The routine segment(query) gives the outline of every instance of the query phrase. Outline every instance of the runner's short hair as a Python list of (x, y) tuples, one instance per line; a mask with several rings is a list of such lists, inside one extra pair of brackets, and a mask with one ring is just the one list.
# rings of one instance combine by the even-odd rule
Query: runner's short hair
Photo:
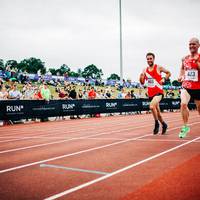
[(146, 57), (149, 56), (153, 56), (151, 57), (155, 58), (155, 54), (150, 52), (149, 51), (146, 55)]

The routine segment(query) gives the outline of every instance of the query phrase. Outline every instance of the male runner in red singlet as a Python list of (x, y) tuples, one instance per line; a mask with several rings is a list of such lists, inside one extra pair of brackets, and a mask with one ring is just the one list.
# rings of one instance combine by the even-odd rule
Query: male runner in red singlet
[[(142, 71), (144, 72), (140, 74), (140, 83), (143, 84), (144, 84), (146, 80), (148, 83), (148, 95), (150, 100), (151, 100), (150, 104), (150, 108), (152, 112), (155, 122), (155, 126), (153, 132), (153, 134), (158, 134), (159, 130), (159, 122), (157, 121), (160, 121), (162, 125), (162, 134), (165, 134), (168, 126), (167, 125), (164, 121), (161, 115), (160, 109), (159, 107), (159, 103), (162, 99), (164, 95), (163, 86), (162, 86), (166, 79), (167, 81), (171, 75), (171, 73), (169, 71), (162, 67), (156, 64), (154, 64), (155, 56), (153, 53), (147, 53), (146, 57), (148, 65), (148, 67)], [(162, 72), (166, 74), (165, 78), (162, 78), (161, 74)]]
[(196, 104), (198, 111), (200, 115), (200, 54), (198, 53), (198, 49), (200, 46), (199, 40), (197, 38), (193, 38), (189, 41), (189, 45), (190, 55), (185, 56), (182, 60), (182, 65), (180, 70), (180, 74), (178, 80), (178, 81), (182, 82), (182, 86), (183, 88), (181, 91), (181, 112), (184, 125), (183, 126), (179, 134), (179, 137), (182, 138), (186, 137), (187, 134), (190, 130), (189, 126), (187, 125), (189, 116), (189, 112), (188, 105), (190, 98), (194, 100)]

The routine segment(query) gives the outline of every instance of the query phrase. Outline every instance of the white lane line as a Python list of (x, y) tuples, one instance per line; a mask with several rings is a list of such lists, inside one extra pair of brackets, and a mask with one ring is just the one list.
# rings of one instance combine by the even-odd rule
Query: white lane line
[(72, 138), (70, 139), (62, 140), (54, 142), (52, 142), (41, 144), (35, 145), (24, 147), (12, 149), (1, 151), (0, 150), (0, 154), (8, 153), (13, 152), (20, 151), (24, 150), (29, 149), (40, 147), (51, 145), (56, 144), (63, 143), (69, 141), (81, 139), (82, 138)]
[[(101, 118), (100, 120), (101, 120), (98, 126), (100, 126), (104, 125), (104, 123), (109, 124), (111, 123), (109, 121), (113, 122), (111, 124), (119, 124), (117, 123), (121, 122), (121, 124), (127, 124), (127, 118), (129, 119), (128, 122), (135, 124), (134, 123), (136, 119), (138, 123), (139, 122), (140, 122), (142, 118), (142, 122), (148, 121), (152, 120), (152, 116), (150, 114), (148, 115), (144, 114), (142, 115), (134, 115), (118, 117), (116, 121), (116, 118), (108, 119)], [(84, 119), (81, 124), (76, 125), (76, 126), (80, 127), (85, 127), (85, 123), (86, 122), (91, 124), (91, 119), (88, 120), (90, 121), (86, 121), (88, 119)], [(74, 125), (74, 123), (68, 121), (59, 121), (59, 123), (61, 122), (61, 125)], [(170, 119), (172, 118), (172, 117), (168, 115), (168, 112), (164, 113), (163, 113), (165, 120)], [(10, 128), (9, 126), (9, 131), (18, 131), (19, 129), (19, 127), (15, 128), (11, 126)], [(173, 114), (173, 118), (175, 118), (176, 118), (177, 114), (179, 117), (180, 113), (176, 112), (174, 113)], [(30, 125), (34, 126), (38, 131), (38, 128), (37, 126), (35, 127), (35, 125), (38, 125), (40, 126), (41, 124), (37, 123), (35, 124), (30, 124), (29, 127)], [(5, 131), (7, 132), (8, 127), (3, 127), (0, 129), (6, 129)], [(54, 130), (60, 130), (60, 127), (59, 129), (55, 129), (54, 125), (50, 124), (48, 125), (52, 125)], [(44, 126), (42, 126), (42, 128), (47, 128)], [(133, 122), (133, 118), (131, 117), (135, 117)], [(44, 132), (48, 131), (50, 130), (44, 130), (46, 131)], [(194, 112), (193, 115), (190, 117), (194, 116)], [(42, 129), (40, 128), (39, 128), (40, 131)], [(18, 134), (18, 132), (15, 134), (14, 135)], [(96, 126), (97, 125), (95, 125), (94, 130)], [(14, 134), (10, 134), (8, 135), (12, 135)], [(26, 140), (26, 137), (22, 137), (25, 138)], [(74, 130), (69, 130), (72, 131)], [(55, 123), (57, 123), (56, 121)], [(84, 124), (82, 124), (83, 122)], [(49, 129), (51, 130), (53, 129)], [(41, 135), (40, 133), (39, 135)], [(143, 120), (144, 119), (146, 120)], [(77, 121), (76, 122), (77, 124)], [(102, 122), (103, 121), (103, 124)]]
[[(49, 135), (53, 135), (52, 134), (41, 134), (43, 135), (40, 134), (36, 136), (23, 137), (16, 139), (8, 140), (0, 141), (0, 143), (9, 142), (18, 141), (28, 139), (33, 139), (31, 138), (37, 139), (39, 135), (40, 138), (41, 136), (45, 138), (45, 135), (47, 136), (47, 139)], [(150, 125), (144, 125), (146, 126), (141, 126), (133, 127), (135, 128), (134, 129), (138, 128), (152, 126)], [(170, 120), (172, 121), (168, 121), (171, 122), (180, 121), (178, 120)], [(81, 129), (83, 130), (79, 130), (82, 131), (87, 130), (88, 132), (88, 129)], [(122, 130), (128, 130), (126, 129), (119, 129)], [(64, 138), (66, 139), (70, 139), (69, 136), (68, 138)], [(131, 129), (127, 129), (129, 130), (133, 129), (133, 128), (129, 128)], [(113, 126), (110, 128), (115, 127), (117, 126)], [(54, 138), (55, 136), (57, 134), (54, 134)], [(73, 134), (75, 131), (72, 132)], [(68, 133), (72, 133), (70, 132), (68, 132)], [(107, 131), (109, 131), (108, 129)]]
[[(45, 135), (47, 139), (49, 136), (50, 135), (50, 139), (52, 134), (42, 134), (41, 135), (39, 134), (38, 136), (33, 136), (29, 137), (20, 137), (16, 139), (13, 139), (0, 141), (0, 143), (10, 142), (17, 141), (32, 139), (38, 139), (38, 137), (39, 136), (45, 138)], [(80, 129), (76, 131), (70, 131), (66, 132), (66, 134), (73, 133), (80, 133), (78, 132), (82, 133), (84, 131), (96, 131), (96, 129), (94, 128), (90, 129), (84, 129), (80, 130)], [(56, 135), (60, 135), (60, 134), (62, 135), (63, 133), (55, 133), (54, 136)], [(108, 131), (110, 131), (111, 128), (112, 131), (112, 127), (117, 127), (115, 126), (112, 126), (107, 128), (110, 128)], [(101, 129), (100, 131), (102, 131)]]
[[(18, 151), (30, 149), (35, 148), (51, 145), (56, 144), (62, 143), (74, 140), (84, 139), (88, 139), (92, 137), (104, 135), (107, 135), (113, 133), (118, 133), (122, 131), (127, 131), (143, 128), (148, 127), (153, 125), (152, 124), (148, 125), (138, 126), (131, 128), (115, 130), (112, 131), (108, 130), (106, 132), (102, 132), (92, 135), (80, 137), (76, 137), (63, 140), (52, 142), (51, 142), (35, 145), (23, 147), (12, 149), (11, 149), (0, 151), (0, 154), (8, 153)], [(173, 121), (169, 121), (171, 122), (180, 121), (178, 120), (171, 120)]]
[[(149, 119), (143, 120), (139, 119), (132, 121), (134, 120), (130, 119), (128, 120), (118, 121), (117, 123), (114, 121), (104, 121), (103, 123), (95, 124), (95, 125), (90, 122), (91, 126), (90, 127), (86, 127), (88, 126), (84, 124), (81, 124), (81, 126), (76, 124), (76, 129), (80, 127), (82, 127), (79, 129), (80, 131), (89, 130), (94, 130), (98, 127), (96, 126), (103, 126), (103, 124), (105, 128), (105, 125), (114, 125), (112, 126), (108, 126), (107, 128), (119, 126), (130, 124), (143, 123), (149, 121)], [(60, 129), (61, 128), (56, 128), (54, 127), (51, 128), (51, 129), (46, 129), (48, 127), (44, 127), (45, 129), (41, 132), (45, 132), (52, 131), (52, 129), (52, 128), (54, 129), (53, 130), (53, 131), (57, 130), (58, 132)], [(13, 134), (4, 134), (5, 138), (7, 136), (8, 138), (19, 134), (19, 132), (19, 130), (17, 129), (18, 131), (18, 132), (17, 132)], [(72, 133), (77, 132), (77, 130), (71, 129), (66, 133)], [(41, 129), (40, 127), (39, 130), (37, 128), (36, 131), (41, 131)], [(41, 134), (33, 134), (36, 135), (41, 135)], [(69, 125), (73, 125), (75, 124), (71, 124)], [(48, 134), (44, 134), (46, 135), (48, 135)], [(80, 129), (83, 128), (85, 129)], [(24, 134), (26, 134), (25, 132)], [(58, 134), (60, 134), (59, 132)], [(43, 135), (44, 135), (43, 133), (42, 136)]]
[[(138, 141), (154, 142), (182, 142), (191, 141), (188, 139), (138, 139)], [(88, 139), (91, 140), (117, 140), (119, 141), (127, 139), (128, 138), (113, 138), (107, 137), (109, 138), (86, 138), (88, 141)], [(193, 143), (199, 143), (200, 141), (200, 140), (196, 141)], [(159, 136), (163, 137), (162, 135)]]
[[(127, 119), (128, 117), (128, 122), (132, 122), (132, 117), (136, 117), (136, 120), (141, 121), (141, 118), (146, 118), (148, 120), (149, 120), (148, 118), (152, 118), (151, 115), (131, 115), (129, 116), (125, 116), (117, 118), (118, 119), (114, 118), (110, 119), (111, 118), (100, 118), (99, 117), (98, 122), (96, 122), (94, 126), (96, 127), (97, 126), (95, 125), (100, 126), (107, 124), (108, 124), (109, 126), (110, 122), (117, 123), (121, 122), (125, 124), (127, 123)], [(83, 119), (83, 121), (79, 121), (80, 123), (77, 124), (78, 121), (75, 120), (76, 121), (55, 121), (55, 123), (59, 123), (59, 125), (68, 125), (66, 126), (76, 125), (78, 127), (86, 127), (86, 125), (91, 125), (92, 121), (93, 122), (97, 120), (93, 120), (98, 118), (91, 118), (89, 119)], [(41, 126), (43, 128), (47, 129), (46, 128), (46, 125), (44, 124), (41, 125), (40, 123), (35, 123), (31, 124), (28, 124), (30, 128), (33, 125), (36, 130), (40, 130)], [(6, 132), (9, 127), (9, 130), (14, 131), (19, 131), (19, 127), (16, 128), (12, 126), (8, 127), (3, 127), (0, 129), (7, 129), (5, 130)], [(50, 123), (48, 126), (54, 128), (55, 125)], [(35, 125), (39, 125), (40, 126), (40, 127), (35, 127)], [(175, 113), (172, 115), (176, 115), (176, 113)], [(167, 116), (165, 117), (169, 118), (169, 116)]]
[[(47, 162), (56, 160), (77, 155), (88, 152), (105, 148), (116, 145), (128, 142), (137, 140), (145, 137), (152, 136), (152, 133), (148, 134), (146, 134), (138, 137), (132, 138), (117, 142), (112, 143), (105, 145), (100, 146), (88, 149), (76, 152), (68, 154), (66, 154), (59, 156), (47, 159), (39, 161), (26, 164), (17, 166), (15, 167), (9, 168), (2, 170), (0, 170), (0, 174), (16, 170), (40, 164)], [(181, 127), (175, 127), (173, 128), (167, 130), (170, 131), (180, 128)], [(196, 122), (194, 123), (189, 124), (192, 125), (200, 123), (200, 122)]]
[(118, 133), (122, 131), (128, 131), (137, 129), (151, 126), (153, 125), (145, 125), (143, 126), (139, 126), (131, 128), (115, 130), (113, 131), (107, 130), (106, 132), (102, 132), (95, 134), (87, 136), (80, 137), (76, 137), (64, 140), (56, 141), (57, 142), (52, 142), (41, 144), (35, 145), (24, 147), (12, 149), (1, 151), (0, 150), (0, 154), (8, 153), (18, 151), (29, 149), (40, 147), (46, 146), (54, 144), (62, 143), (74, 140), (85, 139), (92, 137), (98, 136), (105, 135), (113, 133)]
[[(109, 126), (106, 128), (110, 128), (115, 127), (119, 125), (119, 126), (126, 125), (126, 126), (130, 124), (131, 125), (137, 124), (141, 122), (141, 123), (149, 122), (149, 119), (143, 120), (141, 121), (141, 119), (135, 120), (133, 122), (133, 118), (132, 120), (128, 120), (128, 123), (124, 121), (123, 121), (116, 123), (112, 121), (113, 122), (107, 122), (108, 126), (110, 124), (114, 124), (114, 126)], [(8, 140), (0, 141), (0, 143), (7, 142), (17, 141), (31, 139), (33, 138), (28, 138), (33, 136), (31, 135), (32, 136), (26, 137), (28, 136), (21, 136), (19, 139), (19, 137), (16, 139), (12, 139)], [(96, 126), (93, 126), (95, 127), (85, 129), (73, 130), (68, 131), (67, 134), (71, 133), (75, 133), (85, 131), (92, 130), (96, 130)], [(52, 131), (51, 133), (45, 134), (34, 134), (33, 137), (39, 136), (47, 136), (52, 135)], [(60, 130), (60, 128), (57, 129), (53, 128), (53, 131), (58, 130)], [(57, 133), (55, 134), (54, 132), (54, 135), (59, 135), (62, 133)], [(173, 116), (174, 120), (175, 119), (177, 118)], [(45, 132), (48, 131), (50, 130), (45, 130)], [(192, 118), (190, 119), (194, 119), (196, 118)], [(17, 135), (19, 134), (15, 134), (13, 135)], [(12, 138), (11, 136), (7, 136), (10, 137)], [(172, 119), (172, 118), (173, 117), (169, 118)], [(104, 125), (103, 122), (102, 125)], [(81, 126), (84, 127), (84, 125)], [(13, 138), (17, 138), (15, 137), (13, 137)], [(168, 117), (167, 118), (168, 120)]]
[(35, 145), (24, 147), (12, 149), (1, 151), (0, 150), (0, 154), (8, 153), (13, 152), (29, 149), (40, 147), (56, 144), (58, 144), (70, 141), (84, 139), (89, 139), (91, 137), (99, 136), (113, 133), (117, 133), (123, 131), (135, 130), (137, 128), (141, 128), (148, 127), (149, 125), (147, 126), (140, 126), (132, 128), (126, 129), (122, 129), (114, 131), (104, 132), (103, 132), (96, 134), (87, 136), (79, 137), (72, 138), (64, 140), (56, 141), (57, 142), (52, 142), (41, 144)]
[[(116, 127), (118, 125), (124, 125), (124, 124), (128, 125), (129, 124), (133, 125), (137, 123), (141, 122), (141, 119), (137, 118), (137, 121), (135, 121), (131, 120), (133, 119), (129, 120), (128, 121), (129, 122), (131, 123), (127, 123), (127, 122), (126, 120), (126, 124), (125, 122), (124, 120), (120, 122), (122, 123), (117, 123), (117, 124), (112, 121), (112, 123), (110, 122), (107, 123), (110, 124), (116, 124), (113, 126), (109, 126), (108, 128)], [(35, 138), (31, 138), (30, 136), (30, 138), (26, 136), (24, 138), (23, 136), (21, 137), (16, 139), (12, 139), (0, 141), (0, 143), (4, 143), (8, 142), (19, 141), (32, 139), (36, 139)], [(67, 134), (70, 133), (74, 133), (91, 130), (95, 130), (95, 127), (88, 129), (81, 129), (77, 131), (73, 130), (68, 131)], [(52, 135), (52, 133), (47, 133), (49, 134), (35, 134), (33, 135), (37, 135), (32, 137), (43, 136), (47, 136), (47, 137)], [(149, 119), (145, 119), (147, 120), (143, 120), (142, 123), (146, 122), (148, 121), (149, 123)], [(54, 137), (55, 135), (59, 135), (62, 133), (54, 133)], [(173, 116), (173, 118), (177, 119), (176, 118), (176, 117)], [(164, 119), (168, 119), (169, 117), (167, 116), (168, 117)], [(169, 121), (167, 122), (171, 122), (173, 120)], [(195, 118), (191, 118), (191, 119), (195, 119), (196, 117)], [(170, 119), (173, 119), (172, 118), (171, 116)], [(145, 118), (147, 118), (146, 115)], [(180, 120), (175, 120), (178, 121)], [(59, 128), (58, 130), (60, 130)], [(54, 129), (55, 131), (55, 128)]]
[[(31, 136), (23, 137), (17, 136), (19, 137), (0, 137), (1, 138), (6, 138), (21, 139), (50, 139), (48, 138), (57, 139), (65, 139), (70, 138), (72, 137), (62, 136)], [(0, 141), (0, 142), (4, 142), (5, 141)]]
[(110, 173), (106, 175), (88, 182), (85, 183), (78, 186), (64, 191), (60, 193), (54, 195), (47, 198), (44, 199), (46, 200), (53, 200), (63, 196), (74, 192), (89, 186), (101, 181), (109, 178), (113, 176), (128, 170), (144, 163), (159, 157), (165, 154), (169, 153), (178, 149), (191, 143), (196, 141), (196, 140), (200, 139), (200, 137), (194, 139), (179, 145), (164, 151), (160, 153), (156, 154), (138, 162), (137, 162), (125, 167)]
[[(186, 142), (191, 140), (187, 139), (138, 139), (139, 141), (154, 142), (154, 141), (157, 142)], [(199, 143), (200, 141), (200, 140), (196, 141), (193, 143)]]
[[(64, 139), (62, 140), (67, 139), (72, 139), (72, 137), (62, 136), (56, 136), (58, 137), (54, 136), (56, 137), (52, 136), (48, 137), (44, 136), (45, 137), (25, 137), (28, 139)], [(127, 138), (120, 139), (122, 138), (88, 138), (91, 139), (98, 139), (96, 140), (100, 139), (98, 140), (103, 139), (104, 139), (107, 140), (105, 139), (112, 140), (123, 140)]]
[(40, 164), (47, 162), (48, 162), (64, 158), (72, 156), (77, 155), (84, 153), (89, 152), (96, 150), (102, 149), (108, 147), (131, 141), (136, 140), (140, 138), (146, 137), (150, 135), (153, 135), (151, 134), (148, 134), (138, 137), (130, 139), (129, 139), (122, 141), (116, 142), (105, 145), (100, 146), (88, 149), (76, 152), (68, 154), (64, 154), (64, 155), (51, 158), (35, 162), (23, 165), (20, 165), (15, 167), (9, 168), (2, 170), (0, 170), (0, 174), (7, 172), (13, 171), (18, 169), (22, 169), (23, 168), (32, 166)]
[(45, 164), (40, 164), (40, 167), (44, 168), (45, 167), (53, 168), (58, 169), (62, 169), (70, 171), (74, 171), (87, 173), (91, 173), (95, 174), (106, 175), (110, 173), (99, 171), (93, 170), (89, 170), (77, 168), (66, 167), (57, 165)]
[[(0, 143), (10, 142), (17, 141), (32, 139), (35, 137), (40, 136), (52, 136), (52, 131), (51, 133), (45, 134), (34, 134), (34, 136), (24, 136), (26, 137), (22, 136), (17, 138), (16, 137), (12, 137), (10, 136), (11, 138), (15, 138), (17, 139), (12, 139), (0, 141)], [(112, 126), (104, 127), (103, 128), (103, 129), (108, 128), (112, 130), (113, 126), (115, 129), (117, 126), (126, 125), (126, 126), (130, 124), (131, 125), (133, 125), (137, 123), (137, 124), (141, 122), (141, 119), (140, 121), (138, 120), (139, 121), (135, 121), (128, 123), (118, 123)], [(77, 130), (73, 130), (67, 131), (66, 134), (72, 133), (82, 133), (84, 131), (96, 131), (96, 127), (92, 127), (94, 128), (81, 129)], [(66, 133), (60, 133), (60, 132), (58, 133), (54, 133), (54, 137), (56, 135), (65, 134)], [(146, 121), (142, 121), (142, 124), (148, 121), (150, 120), (144, 120)], [(111, 123), (109, 124), (113, 124), (115, 123)], [(55, 129), (52, 130), (55, 131)], [(61, 129), (56, 129), (59, 130)], [(109, 129), (108, 131), (110, 131)]]

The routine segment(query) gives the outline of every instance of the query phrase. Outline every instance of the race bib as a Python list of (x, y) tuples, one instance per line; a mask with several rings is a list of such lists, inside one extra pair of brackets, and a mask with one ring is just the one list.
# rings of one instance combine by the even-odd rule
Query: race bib
[(148, 87), (154, 87), (155, 86), (155, 82), (153, 78), (148, 78)]
[(190, 81), (198, 81), (198, 70), (189, 70), (185, 71), (185, 80)]

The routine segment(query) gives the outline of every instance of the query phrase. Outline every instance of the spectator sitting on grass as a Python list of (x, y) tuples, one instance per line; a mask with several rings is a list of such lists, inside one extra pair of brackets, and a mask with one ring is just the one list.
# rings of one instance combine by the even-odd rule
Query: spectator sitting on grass
[(8, 99), (16, 99), (17, 100), (21, 98), (22, 97), (22, 93), (17, 89), (17, 84), (15, 83), (14, 82), (11, 86), (11, 88), (8, 93)]
[(44, 82), (42, 87), (41, 90), (41, 94), (42, 98), (46, 101), (49, 101), (51, 98), (51, 93), (49, 88), (48, 87), (47, 83), (45, 82)]
[(83, 99), (83, 93), (81, 89), (79, 89), (78, 93), (77, 97), (78, 95), (78, 99)]
[(125, 99), (131, 99), (131, 92), (130, 94), (129, 90), (125, 96)]
[(1, 84), (0, 87), (0, 100), (4, 100), (8, 98), (8, 93), (4, 84)]
[(33, 100), (34, 99), (35, 100), (39, 100), (43, 99), (41, 93), (42, 86), (39, 87), (39, 89), (36, 85), (34, 88)]
[(88, 99), (95, 99), (96, 97), (96, 93), (93, 86), (92, 88), (91, 86), (91, 89), (88, 93)]
[(124, 88), (121, 88), (121, 89), (118, 94), (117, 97), (119, 99), (124, 99), (126, 95)]
[(31, 83), (27, 83), (23, 89), (24, 89), (24, 96), (23, 94), (24, 98), (25, 99), (33, 99), (34, 93), (34, 88), (33, 88)]
[(59, 87), (58, 91), (58, 95), (60, 99), (67, 99), (68, 97), (68, 93), (64, 91), (65, 90), (61, 88), (61, 90)]
[(136, 95), (134, 94), (134, 90), (131, 90), (131, 97), (132, 99), (136, 99)]
[[(51, 98), (51, 93), (49, 88), (48, 87), (47, 83), (45, 82), (43, 82), (43, 85), (41, 89), (41, 95), (44, 100), (45, 100), (45, 104), (48, 104)], [(44, 122), (45, 121), (49, 121), (49, 119), (47, 118), (41, 117), (41, 121)]]

